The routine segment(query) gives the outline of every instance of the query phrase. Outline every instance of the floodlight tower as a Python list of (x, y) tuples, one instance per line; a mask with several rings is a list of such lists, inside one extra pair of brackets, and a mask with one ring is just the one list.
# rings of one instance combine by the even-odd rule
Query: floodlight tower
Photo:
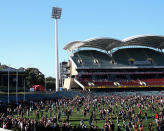
[(59, 91), (59, 68), (58, 53), (58, 27), (57, 29), (58, 25), (57, 20), (60, 19), (61, 15), (62, 9), (57, 7), (53, 7), (52, 10), (52, 18), (56, 19), (55, 20), (55, 39), (56, 53), (56, 91)]

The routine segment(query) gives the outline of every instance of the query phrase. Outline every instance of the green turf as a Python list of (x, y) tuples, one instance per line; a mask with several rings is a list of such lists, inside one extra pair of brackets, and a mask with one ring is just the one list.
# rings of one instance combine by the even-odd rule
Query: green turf
[[(72, 113), (69, 120), (72, 127), (74, 126), (78, 126), (81, 120), (84, 120), (84, 122), (87, 126), (88, 127), (89, 127), (89, 123), (88, 120), (89, 122), (90, 113), (86, 115), (86, 117), (83, 116), (83, 112), (84, 106), (81, 106), (80, 109), (80, 111), (77, 111), (75, 107), (72, 111)], [(153, 123), (153, 126), (155, 130), (156, 128), (155, 120), (153, 120), (152, 116), (156, 114), (154, 113), (158, 112), (158, 113), (162, 111), (159, 109), (158, 108), (156, 112), (155, 112), (153, 112), (149, 110), (147, 110), (148, 115), (148, 119), (147, 122), (144, 118), (144, 113), (146, 110), (147, 109), (142, 109), (143, 114), (141, 115), (142, 117), (143, 130), (146, 131), (148, 130), (148, 123), (151, 122)], [(98, 126), (101, 129), (103, 129), (105, 120), (100, 120), (100, 112), (99, 114), (97, 107), (96, 109), (96, 121), (93, 121), (94, 125)], [(31, 111), (30, 114), (29, 118), (32, 119), (36, 119), (35, 111), (36, 113), (35, 109), (32, 113)], [(61, 121), (66, 119), (66, 115), (63, 114), (65, 113), (62, 113), (59, 124), (61, 128), (61, 123), (62, 123)], [(117, 115), (113, 115), (113, 117), (112, 121), (113, 121), (115, 125), (115, 129), (117, 129), (116, 116)], [(49, 112), (44, 109), (43, 112), (44, 112), (44, 116), (46, 116), (47, 115), (49, 119)], [(136, 116), (138, 112), (138, 108), (136, 105), (135, 110), (135, 114)], [(122, 130), (123, 128), (123, 124), (120, 118), (120, 123)], [(55, 108), (52, 112), (52, 116), (54, 116), (54, 114)], [(14, 115), (16, 116), (13, 117), (17, 117), (21, 118), (21, 116)], [(60, 107), (61, 111), (65, 108), (61, 107)], [(104, 105), (104, 106), (106, 109), (108, 105)], [(28, 118), (25, 113), (24, 117), (27, 118)], [(127, 118), (126, 124), (128, 124), (128, 120)], [(119, 111), (121, 107), (119, 104)], [(68, 108), (71, 108), (71, 106), (68, 106)], [(92, 106), (90, 109), (91, 112), (92, 108)], [(110, 114), (109, 117), (110, 119)]]

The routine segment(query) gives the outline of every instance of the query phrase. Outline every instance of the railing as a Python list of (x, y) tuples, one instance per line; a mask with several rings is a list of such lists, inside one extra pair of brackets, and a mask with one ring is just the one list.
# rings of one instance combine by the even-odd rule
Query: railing
[[(160, 78), (158, 79), (143, 79), (137, 80), (121, 81), (97, 81), (90, 79), (78, 79), (80, 83), (81, 82), (85, 87), (90, 87), (95, 88), (99, 87), (114, 88), (121, 87), (119, 88), (124, 87), (130, 88), (134, 87), (138, 88), (139, 87), (164, 87), (164, 78)], [(115, 83), (119, 83), (120, 84), (115, 84)]]
[(119, 74), (117, 75), (126, 74), (164, 74), (163, 72), (81, 72), (81, 75), (98, 75), (111, 74)]

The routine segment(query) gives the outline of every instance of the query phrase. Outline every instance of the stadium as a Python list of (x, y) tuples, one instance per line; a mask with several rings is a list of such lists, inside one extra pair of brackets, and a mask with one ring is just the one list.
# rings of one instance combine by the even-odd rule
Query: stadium
[(104, 89), (162, 89), (164, 86), (164, 53), (161, 51), (164, 47), (164, 36), (148, 35), (138, 35), (119, 40), (117, 39), (104, 37), (100, 38), (96, 38), (83, 41), (74, 41), (68, 44), (63, 48), (70, 53), (67, 68), (67, 77), (64, 82), (64, 88), (68, 89), (81, 89), (85, 90)]
[(17, 87), (18, 92), (19, 91), (23, 91), (24, 90), (23, 88), (25, 84), (24, 82), (25, 80), (25, 74), (26, 76), (24, 68), (22, 68), (16, 69), (5, 65), (1, 65), (0, 63), (0, 91), (4, 91), (4, 92), (8, 91), (8, 87), (10, 90), (11, 91), (15, 91)]

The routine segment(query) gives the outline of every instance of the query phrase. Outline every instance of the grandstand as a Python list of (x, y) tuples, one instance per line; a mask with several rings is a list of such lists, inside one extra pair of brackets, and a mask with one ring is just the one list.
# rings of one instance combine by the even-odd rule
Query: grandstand
[(69, 89), (81, 89), (85, 90), (90, 89), (97, 89), (101, 88), (106, 89), (118, 89), (122, 88), (126, 89), (151, 88), (164, 88), (164, 54), (162, 51), (164, 47), (164, 36), (146, 35), (141, 35), (139, 36), (135, 36), (131, 37), (121, 40), (110, 38), (99, 38), (91, 39), (84, 41), (75, 41), (67, 44), (64, 49), (72, 53), (71, 54), (68, 61), (67, 70), (67, 77), (64, 83), (64, 88)]
[(22, 87), (24, 86), (25, 72), (23, 68), (17, 69), (4, 65), (1, 65), (0, 63), (0, 91), (8, 91), (8, 87), (10, 87), (10, 91), (15, 91), (16, 89), (16, 85), (18, 90), (19, 91), (24, 89)]

